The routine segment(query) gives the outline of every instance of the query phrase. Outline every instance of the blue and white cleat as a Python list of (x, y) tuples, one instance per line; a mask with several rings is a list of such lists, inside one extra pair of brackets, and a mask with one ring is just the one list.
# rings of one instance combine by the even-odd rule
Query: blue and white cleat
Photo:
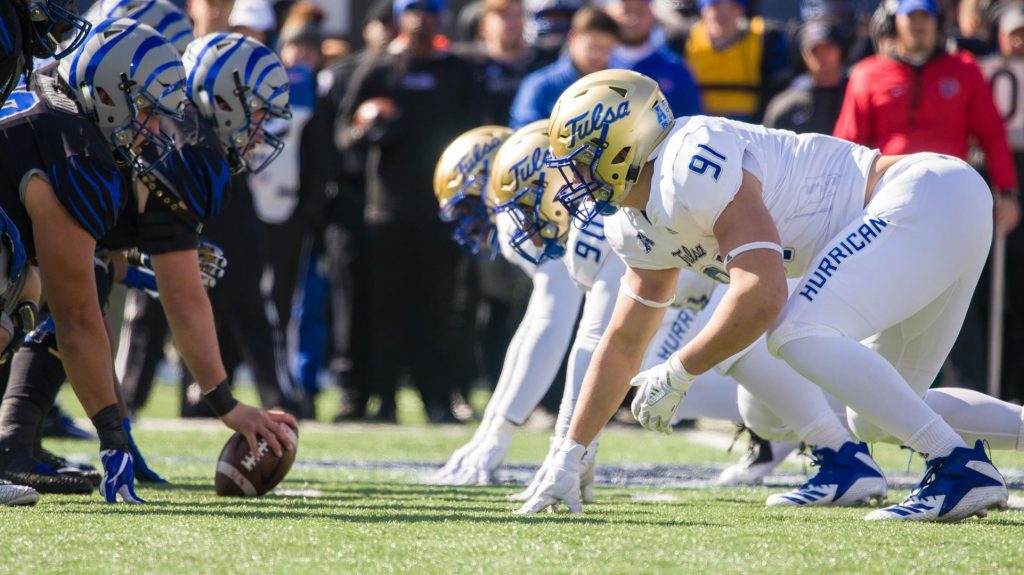
[(1003, 477), (993, 465), (985, 452), (983, 444), (979, 439), (973, 448), (961, 447), (954, 449), (950, 455), (933, 459), (927, 462), (926, 475), (908, 497), (898, 504), (873, 511), (866, 516), (865, 520), (916, 521), (936, 521), (953, 522), (975, 515), (985, 517), (990, 508), (1005, 509), (1008, 505), (1008, 493)]
[(134, 504), (142, 504), (146, 502), (134, 493), (134, 466), (132, 456), (128, 451), (116, 450), (103, 450), (101, 456), (104, 472), (104, 477), (100, 488), (107, 503), (116, 503), (118, 494), (125, 503)]
[(790, 492), (768, 496), (766, 506), (789, 506), (793, 507), (810, 506), (850, 506), (867, 503), (874, 499), (883, 500), (887, 494), (887, 483), (880, 469), (872, 458), (865, 443), (846, 442), (837, 452), (829, 448), (822, 448), (811, 450), (812, 465), (819, 467), (818, 473), (801, 486)]

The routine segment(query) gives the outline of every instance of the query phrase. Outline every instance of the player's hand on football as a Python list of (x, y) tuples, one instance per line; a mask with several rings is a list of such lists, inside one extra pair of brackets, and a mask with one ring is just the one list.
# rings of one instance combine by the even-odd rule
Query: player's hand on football
[(561, 502), (568, 507), (570, 513), (576, 514), (583, 513), (582, 504), (580, 500), (580, 474), (585, 451), (585, 447), (567, 438), (549, 463), (546, 473), (537, 490), (533, 495), (524, 505), (513, 513), (518, 514), (533, 514), (548, 508), (555, 510)]
[(239, 402), (235, 407), (221, 418), (225, 425), (243, 435), (246, 439), (253, 453), (258, 456), (259, 452), (258, 445), (259, 437), (263, 437), (274, 454), (279, 457), (283, 455), (284, 450), (290, 451), (296, 449), (281, 426), (281, 422), (295, 429), (299, 428), (297, 421), (291, 414), (279, 411), (269, 411), (256, 408)]
[(641, 372), (632, 379), (630, 384), (637, 388), (631, 407), (634, 418), (646, 429), (668, 434), (672, 432), (671, 420), (692, 382), (693, 377), (679, 376), (669, 364), (675, 357), (661, 364)]

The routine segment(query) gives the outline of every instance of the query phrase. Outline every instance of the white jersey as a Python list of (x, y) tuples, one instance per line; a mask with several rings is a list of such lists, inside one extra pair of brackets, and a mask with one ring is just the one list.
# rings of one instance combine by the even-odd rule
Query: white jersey
[[(509, 212), (500, 212), (495, 217), (496, 234), (500, 252), (503, 257), (508, 261), (523, 270), (531, 279), (537, 271), (537, 265), (523, 258), (511, 245), (511, 240), (518, 227), (515, 220)], [(531, 255), (535, 257), (539, 256), (540, 250), (532, 245), (525, 245), (526, 249), (531, 250)]]
[(647, 210), (623, 209), (624, 215), (636, 231), (632, 242), (619, 238), (620, 245), (634, 244), (620, 254), (630, 267), (645, 269), (687, 268), (724, 284), (729, 280), (713, 231), (715, 222), (739, 190), (745, 170), (761, 181), (763, 199), (777, 227), (782, 242), (787, 277), (801, 277), (823, 245), (862, 211), (868, 171), (880, 152), (827, 136), (775, 130), (717, 117), (696, 116), (680, 118), (657, 152)]
[(582, 230), (575, 226), (571, 227), (566, 243), (566, 252), (563, 259), (570, 276), (577, 287), (584, 291), (590, 291), (594, 284), (595, 280), (608, 258), (616, 257), (612, 252), (605, 235), (603, 217), (597, 216), (586, 228)]

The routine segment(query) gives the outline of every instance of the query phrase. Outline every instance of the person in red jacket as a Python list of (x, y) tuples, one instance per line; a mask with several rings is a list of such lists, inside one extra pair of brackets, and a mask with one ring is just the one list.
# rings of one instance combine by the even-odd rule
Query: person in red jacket
[[(1016, 172), (1003, 120), (996, 108), (990, 88), (974, 58), (966, 53), (945, 53), (940, 34), (941, 13), (935, 0), (900, 0), (893, 15), (895, 35), (890, 52), (865, 59), (852, 70), (841, 111), (832, 135), (882, 150), (882, 154), (906, 154), (925, 151), (943, 153), (966, 160), (972, 138), (985, 153), (988, 176), (995, 191), (994, 212), (996, 232), (1006, 236), (1017, 226), (1020, 219)], [(985, 361), (982, 301), (974, 301), (969, 310), (951, 357), (961, 386), (978, 390), (985, 389)]]
[(926, 151), (942, 153), (966, 160), (971, 137), (975, 139), (984, 152), (990, 181), (997, 193), (995, 207), (996, 229), (1007, 235), (1020, 221), (1020, 209), (1017, 197), (1017, 178), (1002, 119), (994, 104), (991, 91), (973, 57), (966, 53), (949, 54), (942, 50), (939, 33), (940, 12), (936, 0), (900, 0), (894, 14), (896, 36), (892, 53), (868, 57), (852, 69), (841, 112), (832, 135), (867, 146), (879, 148), (883, 154), (904, 154)]

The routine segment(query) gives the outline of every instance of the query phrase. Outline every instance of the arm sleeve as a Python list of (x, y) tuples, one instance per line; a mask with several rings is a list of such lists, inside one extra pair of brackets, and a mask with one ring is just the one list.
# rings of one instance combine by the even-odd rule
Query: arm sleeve
[(853, 70), (847, 86), (840, 112), (833, 131), (833, 136), (870, 147), (876, 146), (872, 132), (871, 111), (869, 98), (870, 94), (867, 89), (866, 74), (862, 65), (858, 65)]
[(971, 99), (969, 105), (969, 131), (978, 141), (985, 154), (987, 167), (992, 184), (1000, 191), (1016, 190), (1018, 183), (1012, 155), (1009, 146), (1004, 123), (997, 109), (989, 86), (977, 65), (971, 62), (968, 76), (971, 87)]

